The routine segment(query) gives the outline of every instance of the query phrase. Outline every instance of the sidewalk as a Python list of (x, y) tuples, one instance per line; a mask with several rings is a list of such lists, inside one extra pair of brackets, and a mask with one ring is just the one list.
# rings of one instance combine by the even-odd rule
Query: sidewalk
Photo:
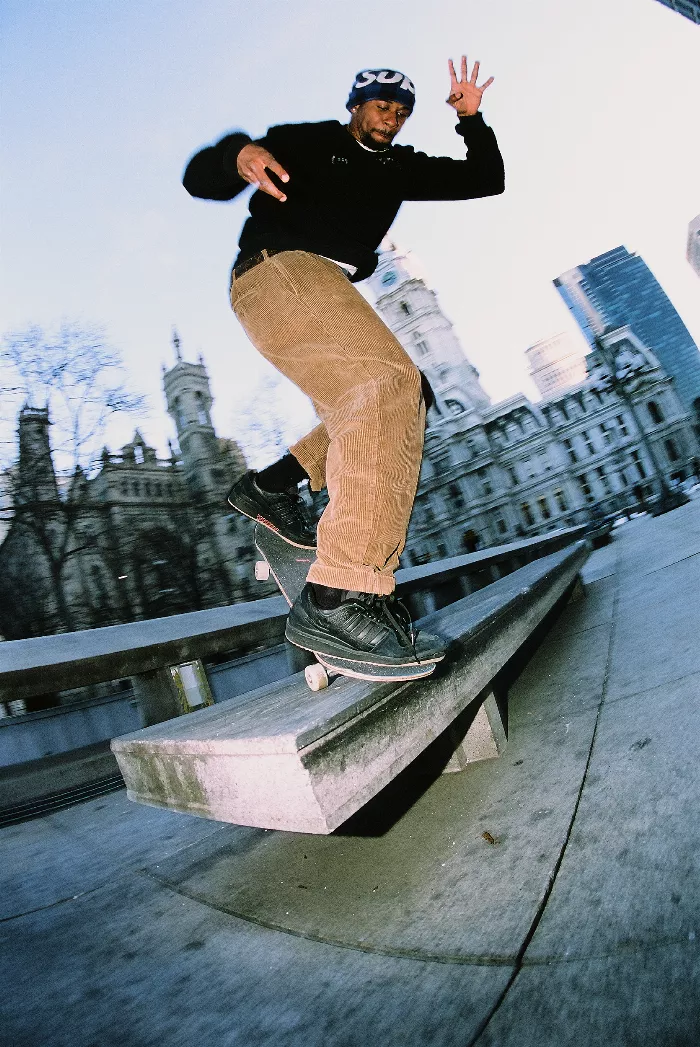
[(430, 782), (430, 761), (419, 762), (338, 835), (314, 837), (234, 827), (134, 805), (120, 792), (0, 832), (2, 855), (2, 1027), (11, 1047), (134, 1047), (202, 1044), (289, 1047), (467, 1047), (549, 1047), (609, 1045), (684, 1047), (700, 1043), (700, 783), (700, 499), (688, 505), (658, 519), (639, 518), (616, 530), (614, 543), (593, 553), (586, 570), (589, 598), (568, 606), (510, 691), (510, 741), (503, 757)]

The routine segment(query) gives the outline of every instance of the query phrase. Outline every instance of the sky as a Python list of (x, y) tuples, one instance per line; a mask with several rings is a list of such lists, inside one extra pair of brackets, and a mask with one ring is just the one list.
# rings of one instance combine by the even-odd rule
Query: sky
[[(404, 204), (391, 237), (419, 259), (483, 384), (495, 402), (521, 390), (534, 397), (523, 350), (563, 329), (584, 342), (550, 281), (562, 272), (621, 244), (645, 258), (700, 345), (700, 281), (684, 258), (688, 222), (700, 212), (700, 137), (697, 132), (700, 95), (700, 27), (653, 0), (434, 0), (383, 0), (382, 5), (359, 0), (104, 0), (2, 0), (0, 21), (0, 333), (36, 324), (49, 327), (65, 317), (104, 325), (109, 339), (121, 352), (133, 387), (149, 396), (151, 411), (143, 417), (114, 419), (107, 437), (112, 449), (129, 439), (135, 425), (164, 454), (174, 429), (164, 410), (160, 366), (174, 363), (170, 332), (177, 327), (187, 359), (203, 353), (211, 377), (218, 434), (237, 437), (252, 408), (264, 426), (265, 408), (253, 395), (265, 369), (229, 310), (227, 279), (250, 193), (226, 204), (191, 199), (179, 182), (188, 157), (234, 128), (260, 137), (271, 124), (348, 118), (344, 106), (354, 75), (362, 67), (399, 68), (416, 83), (417, 107), (397, 140), (438, 155), (463, 156), (448, 96), (447, 58), (480, 59), (483, 78), (495, 76), (481, 106), (505, 156), (506, 194), (483, 201)], [(289, 393), (289, 417), (300, 416), (299, 400)]]

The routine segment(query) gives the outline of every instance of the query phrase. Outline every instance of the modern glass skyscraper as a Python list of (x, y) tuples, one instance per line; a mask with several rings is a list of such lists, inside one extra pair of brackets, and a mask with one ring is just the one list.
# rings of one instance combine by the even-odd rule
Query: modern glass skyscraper
[(664, 370), (674, 379), (677, 394), (686, 407), (697, 416), (700, 411), (700, 353), (689, 332), (661, 286), (642, 258), (620, 246), (555, 278), (554, 284), (593, 348), (595, 334), (601, 334), (605, 329), (629, 325), (640, 340), (655, 354)]
[(690, 20), (700, 24), (700, 0), (659, 0), (660, 3), (683, 15)]

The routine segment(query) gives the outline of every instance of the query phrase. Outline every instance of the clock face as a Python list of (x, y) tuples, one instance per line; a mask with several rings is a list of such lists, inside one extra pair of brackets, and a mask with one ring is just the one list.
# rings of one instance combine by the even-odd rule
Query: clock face
[(390, 269), (383, 273), (381, 279), (382, 285), (389, 286), (393, 284), (397, 281), (397, 275), (395, 271)]

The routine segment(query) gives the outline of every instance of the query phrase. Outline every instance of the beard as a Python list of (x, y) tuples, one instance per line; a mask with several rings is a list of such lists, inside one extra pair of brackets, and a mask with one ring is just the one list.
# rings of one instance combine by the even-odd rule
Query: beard
[(390, 147), (393, 141), (393, 136), (389, 138), (382, 138), (378, 140), (373, 137), (371, 132), (360, 131), (360, 142), (366, 147), (374, 151), (382, 151)]

